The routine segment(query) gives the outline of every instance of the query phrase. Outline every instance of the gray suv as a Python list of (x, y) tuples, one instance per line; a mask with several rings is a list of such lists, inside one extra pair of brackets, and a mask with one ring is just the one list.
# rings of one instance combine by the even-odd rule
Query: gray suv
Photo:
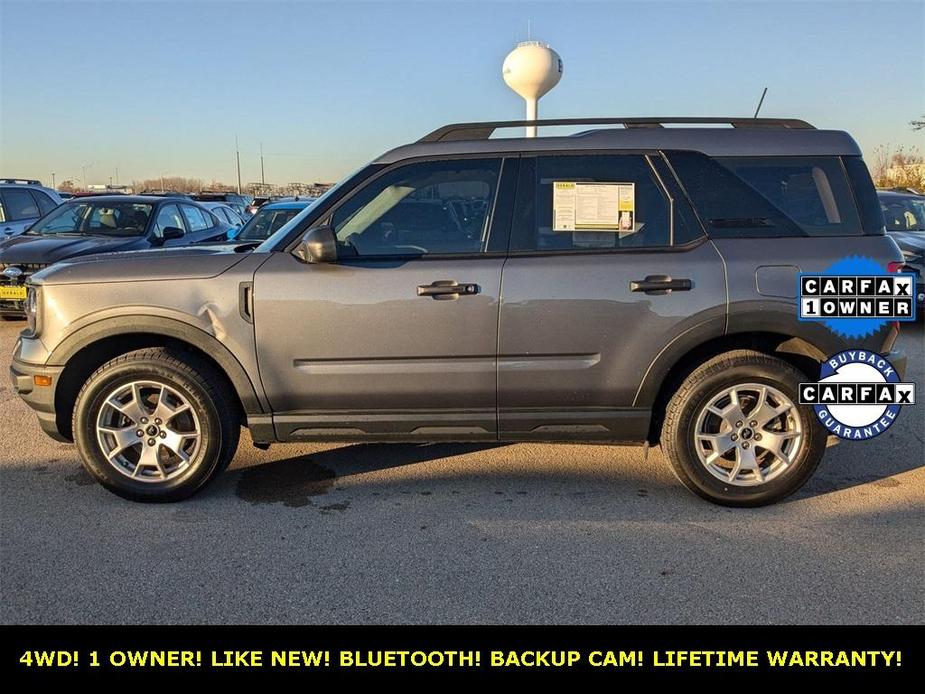
[(42, 216), (52, 210), (63, 202), (56, 191), (45, 187), (37, 180), (0, 178), (0, 241), (21, 234), (33, 223)]
[[(659, 442), (681, 483), (704, 498), (733, 507), (773, 503), (798, 489), (812, 474), (826, 449), (826, 432), (797, 396), (798, 382), (818, 377), (822, 360), (850, 345), (822, 324), (796, 320), (795, 293), (799, 271), (819, 272), (846, 255), (864, 255), (886, 267), (903, 259), (885, 227), (874, 188), (856, 143), (844, 132), (818, 130), (802, 121), (767, 119), (618, 119), (541, 121), (539, 125), (621, 125), (561, 137), (490, 138), (497, 128), (523, 126), (524, 121), (450, 125), (383, 155), (348, 178), (260, 244), (120, 253), (63, 261), (30, 277), (27, 328), (15, 348), (11, 380), (50, 436), (76, 443), (86, 468), (106, 488), (131, 500), (172, 502), (197, 492), (231, 463), (243, 424), (257, 446), (294, 441), (556, 441)], [(899, 331), (893, 323), (851, 345), (885, 354), (901, 370), (905, 359), (891, 351)]]

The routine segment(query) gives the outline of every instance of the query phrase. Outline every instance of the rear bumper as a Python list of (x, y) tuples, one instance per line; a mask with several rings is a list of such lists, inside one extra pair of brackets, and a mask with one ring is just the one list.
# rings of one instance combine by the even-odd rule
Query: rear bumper
[[(53, 439), (68, 443), (70, 439), (61, 433), (58, 426), (58, 419), (55, 407), (55, 390), (64, 367), (59, 366), (55, 367), (43, 366), (23, 362), (14, 358), (10, 367), (10, 379), (13, 388), (29, 407), (35, 411), (42, 430)], [(37, 375), (51, 377), (51, 386), (37, 386), (34, 379)]]

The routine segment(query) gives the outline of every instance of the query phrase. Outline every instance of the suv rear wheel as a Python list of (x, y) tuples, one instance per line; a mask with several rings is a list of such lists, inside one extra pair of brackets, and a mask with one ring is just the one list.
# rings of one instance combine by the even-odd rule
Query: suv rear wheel
[(215, 475), (227, 467), (237, 447), (240, 430), (236, 407), (221, 376), (207, 363), (189, 354), (183, 354), (182, 361), (163, 348), (150, 348), (127, 353), (104, 364), (91, 375), (78, 395), (73, 416), (73, 432), (84, 466), (105, 487), (116, 494), (133, 500), (163, 502), (180, 500), (197, 492)]
[(798, 490), (816, 469), (824, 453), (827, 437), (810, 407), (798, 404), (798, 385), (806, 376), (783, 360), (750, 350), (738, 350), (720, 355), (701, 365), (686, 378), (668, 405), (661, 437), (662, 447), (679, 480), (693, 492), (713, 502), (730, 506), (759, 506), (775, 502)]

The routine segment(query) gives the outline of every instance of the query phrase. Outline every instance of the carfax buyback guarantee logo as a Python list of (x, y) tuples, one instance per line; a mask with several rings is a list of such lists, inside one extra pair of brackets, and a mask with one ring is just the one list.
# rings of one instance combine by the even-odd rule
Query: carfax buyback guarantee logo
[(865, 350), (858, 349), (843, 351), (829, 358), (822, 364), (819, 381), (814, 383), (801, 383), (799, 387), (799, 403), (812, 405), (819, 420), (829, 432), (846, 440), (867, 440), (875, 437), (892, 427), (903, 405), (914, 405), (914, 383), (902, 383), (892, 364), (881, 355)]

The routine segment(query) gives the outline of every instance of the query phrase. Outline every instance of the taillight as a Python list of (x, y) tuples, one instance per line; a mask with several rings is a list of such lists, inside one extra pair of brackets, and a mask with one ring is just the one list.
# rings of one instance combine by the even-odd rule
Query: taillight
[(887, 268), (889, 273), (896, 273), (901, 272), (905, 264), (903, 261), (893, 261), (889, 262)]

